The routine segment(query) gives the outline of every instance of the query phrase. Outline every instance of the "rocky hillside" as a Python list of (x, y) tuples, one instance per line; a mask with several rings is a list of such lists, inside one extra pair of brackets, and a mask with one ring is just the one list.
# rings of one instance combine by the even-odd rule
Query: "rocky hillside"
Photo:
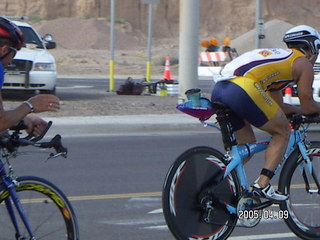
[[(0, 0), (0, 15), (19, 15), (29, 16), (31, 24), (38, 30), (40, 34), (51, 33), (57, 43), (57, 48), (50, 51), (56, 58), (59, 74), (104, 74), (108, 74), (109, 54), (109, 30), (110, 0)], [(233, 39), (231, 44), (241, 53), (254, 47), (255, 9), (256, 0), (200, 0), (200, 40), (209, 39), (214, 36), (221, 42), (225, 36), (229, 36)], [(139, 0), (116, 0), (116, 56), (115, 73), (130, 76), (134, 74), (139, 75), (144, 75), (146, 66), (147, 29), (148, 7)], [(262, 47), (284, 47), (281, 41), (283, 33), (294, 25), (307, 24), (320, 29), (320, 15), (319, 0), (264, 0), (263, 10), (266, 38), (262, 43)], [(154, 6), (153, 59), (152, 74), (163, 74), (163, 61), (168, 55), (173, 59), (178, 59), (179, 41), (179, 4), (181, 0), (160, 0), (160, 4)], [(174, 76), (178, 74), (178, 68), (176, 64), (170, 68)], [(170, 61), (172, 65), (178, 61)]]
[[(228, 35), (234, 39), (253, 28), (255, 24), (255, 0), (234, 0), (230, 1), (212, 0), (200, 0), (201, 22), (201, 37), (210, 37), (214, 36), (221, 38)], [(5, 15), (24, 15), (38, 19), (45, 19), (68, 18), (72, 17), (81, 18), (97, 18), (102, 17), (107, 19), (110, 14), (110, 1), (102, 0), (52, 0), (48, 1), (38, 0), (2, 0), (0, 3), (0, 14)], [(264, 1), (263, 12), (265, 22), (274, 19), (278, 19), (295, 25), (300, 24), (307, 24), (315, 27), (320, 28), (320, 23), (319, 0), (292, 0), (288, 1), (270, 0)], [(164, 38), (177, 37), (178, 33), (179, 19), (179, 0), (161, 0), (159, 4), (155, 5), (154, 23), (155, 25), (154, 38)], [(140, 0), (116, 0), (116, 17), (118, 23), (126, 24), (125, 27), (135, 32), (145, 34), (147, 31), (147, 24), (148, 10), (147, 5), (142, 4)]]

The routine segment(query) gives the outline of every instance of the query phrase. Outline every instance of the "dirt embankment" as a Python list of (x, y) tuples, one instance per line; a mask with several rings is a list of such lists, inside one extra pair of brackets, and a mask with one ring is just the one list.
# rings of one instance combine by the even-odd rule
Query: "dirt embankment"
[[(214, 36), (221, 40), (227, 35), (233, 39), (254, 28), (255, 24), (256, 1), (250, 0), (235, 0), (229, 1), (212, 0), (208, 1), (199, 1), (200, 7), (200, 27), (201, 37), (210, 37)], [(110, 5), (111, 1), (99, 0), (52, 0), (48, 1), (38, 0), (27, 1), (15, 0), (2, 0), (0, 3), (1, 15), (26, 15), (36, 20), (43, 19), (72, 18), (80, 18), (84, 19), (95, 18), (104, 18), (108, 19), (110, 15)], [(320, 28), (319, 0), (292, 0), (288, 1), (268, 0), (261, 2), (263, 6), (263, 17), (266, 22), (274, 19), (278, 19), (295, 25), (302, 24), (312, 25), (317, 28)], [(128, 30), (137, 34), (139, 38), (146, 36), (148, 29), (148, 5), (143, 4), (141, 0), (130, 1), (126, 0), (116, 0), (115, 9), (116, 22), (124, 27)], [(154, 35), (155, 39), (164, 38), (176, 38), (179, 34), (179, 10), (180, 4), (184, 1), (174, 0), (162, 0), (154, 6), (154, 18), (153, 23), (155, 28)], [(87, 33), (89, 30), (78, 25), (77, 29), (81, 32)], [(63, 27), (68, 28), (66, 25), (59, 25), (63, 30)]]
[[(108, 49), (110, 45), (109, 24), (108, 20), (110, 13), (110, 1), (96, 0), (53, 0), (49, 1), (37, 0), (30, 1), (10, 0), (0, 1), (0, 8), (3, 15), (26, 15), (30, 17), (32, 25), (36, 27), (41, 34), (52, 33), (58, 45), (57, 49), (51, 51), (57, 60), (59, 74), (108, 74), (110, 57)], [(140, 1), (117, 0), (115, 8), (116, 22), (115, 43), (115, 73), (129, 76), (134, 74), (145, 75), (147, 52), (148, 6)], [(233, 39), (232, 43), (242, 52), (254, 47), (254, 41), (248, 41), (248, 35), (242, 36), (255, 27), (255, 8), (256, 1), (248, 0), (235, 0), (231, 1), (212, 0), (208, 1), (200, 1), (200, 40), (209, 39), (214, 36), (222, 43), (224, 37), (228, 36)], [(181, 1), (175, 0), (161, 0), (159, 4), (155, 4), (154, 9), (153, 30), (153, 66), (152, 70), (153, 74), (163, 74), (163, 59), (167, 56), (178, 60), (179, 35), (179, 9)], [(319, 4), (318, 0), (293, 0), (287, 1), (269, 0), (263, 1), (263, 17), (265, 22), (276, 19), (295, 25), (306, 24), (317, 28), (320, 27), (320, 17), (318, 9)], [(273, 25), (268, 31), (266, 42), (280, 36), (284, 30), (277, 25)], [(177, 67), (171, 69), (174, 75), (178, 73)], [(251, 44), (247, 48), (245, 44)]]
[[(109, 29), (109, 23), (104, 19), (59, 18), (59, 19), (42, 21), (32, 25), (43, 35), (49, 33), (53, 35), (54, 39), (57, 43), (57, 48), (49, 51), (56, 57), (59, 75), (107, 75), (109, 71), (109, 63), (110, 59), (109, 42), (110, 38)], [(147, 52), (147, 42), (145, 38), (140, 38), (128, 28), (124, 28), (122, 24), (116, 25), (115, 32), (115, 74), (131, 76), (134, 75), (145, 75)], [(168, 40), (159, 40), (154, 42), (152, 51), (153, 59), (152, 73), (158, 75), (163, 74), (164, 69), (163, 64), (165, 57), (178, 58), (178, 42), (174, 40), (172, 42)], [(177, 74), (177, 68), (173, 65), (171, 70), (173, 74)], [(78, 29), (81, 25), (81, 30)]]

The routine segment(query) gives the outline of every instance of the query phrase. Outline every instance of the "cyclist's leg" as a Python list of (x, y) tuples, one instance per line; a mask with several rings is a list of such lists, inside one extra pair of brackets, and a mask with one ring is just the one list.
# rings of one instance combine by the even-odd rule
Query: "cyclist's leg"
[[(244, 127), (239, 130), (235, 131), (234, 133), (237, 140), (237, 143), (240, 145), (245, 144), (252, 143), (256, 142), (255, 134), (254, 133), (251, 124), (246, 121), (244, 121)], [(251, 159), (251, 156), (245, 159), (244, 158), (244, 163), (245, 163)]]
[[(267, 132), (272, 135), (272, 139), (266, 151), (265, 159), (264, 168), (269, 170), (273, 172), (283, 157), (287, 146), (290, 134), (290, 131), (287, 119), (280, 107), (274, 117), (262, 126), (261, 125), (260, 129)], [(262, 173), (257, 182), (262, 188), (268, 185), (270, 178)]]
[(249, 78), (241, 77), (234, 78), (235, 79), (217, 84), (217, 90), (214, 89), (212, 99), (220, 101), (228, 105), (234, 113), (234, 117), (230, 120), (237, 134), (237, 139), (246, 140), (251, 137), (243, 136), (248, 133), (248, 128), (242, 119), (244, 119), (253, 125), (271, 134), (274, 138), (271, 143), (266, 154), (265, 167), (262, 171), (263, 175), (267, 175), (258, 180), (258, 184), (255, 185), (262, 196), (270, 197), (272, 195), (279, 200), (283, 198), (268, 184), (273, 173), (275, 166), (280, 162), (285, 150), (289, 135), (289, 130), (286, 118), (284, 114), (275, 100), (269, 96), (269, 94), (263, 90), (262, 86), (257, 82)]

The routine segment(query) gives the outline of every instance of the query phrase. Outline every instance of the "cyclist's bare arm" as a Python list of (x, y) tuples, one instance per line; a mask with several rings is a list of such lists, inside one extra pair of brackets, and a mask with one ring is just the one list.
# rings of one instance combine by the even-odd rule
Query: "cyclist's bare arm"
[(314, 75), (313, 66), (311, 62), (306, 58), (300, 58), (296, 59), (293, 65), (293, 74), (294, 78), (297, 83), (297, 86), (300, 103), (302, 111), (302, 113), (307, 115), (310, 114), (316, 113), (320, 113), (320, 104), (314, 101), (313, 96), (313, 91), (312, 86), (314, 79)]
[(269, 91), (268, 93), (278, 104), (285, 114), (296, 113), (301, 113), (301, 108), (293, 105), (288, 104), (283, 102), (283, 95), (281, 90), (277, 90), (279, 91)]
[[(30, 107), (26, 104), (23, 103), (19, 105), (19, 106), (12, 110), (5, 110), (4, 111), (1, 94), (0, 97), (0, 131), (3, 131), (17, 124), (21, 120), (25, 118), (31, 111)], [(48, 111), (57, 111), (59, 108), (59, 100), (56, 96), (52, 95), (42, 94), (31, 98), (28, 100), (32, 105), (34, 109), (34, 112), (37, 113)]]

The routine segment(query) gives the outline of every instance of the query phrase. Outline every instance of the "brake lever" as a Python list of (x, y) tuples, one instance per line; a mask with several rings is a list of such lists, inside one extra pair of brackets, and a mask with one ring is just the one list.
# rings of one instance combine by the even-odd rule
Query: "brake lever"
[(61, 139), (62, 139), (60, 135), (59, 134), (55, 136), (50, 142), (46, 143), (39, 143), (40, 147), (49, 148), (54, 148), (56, 152), (55, 154), (51, 152), (47, 160), (54, 158), (60, 157), (61, 156), (65, 158), (67, 158), (67, 154), (68, 150), (62, 144)]
[(49, 158), (48, 156), (47, 161), (51, 159), (57, 158), (61, 156), (61, 157), (66, 158), (67, 158), (67, 152), (61, 152), (54, 154), (55, 153), (50, 153)]

